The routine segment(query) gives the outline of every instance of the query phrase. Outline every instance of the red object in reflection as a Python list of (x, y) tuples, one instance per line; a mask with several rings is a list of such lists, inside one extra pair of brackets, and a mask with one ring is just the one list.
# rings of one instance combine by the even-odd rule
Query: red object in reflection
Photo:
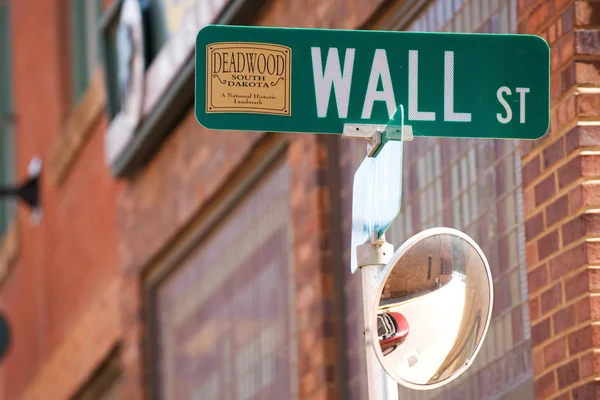
[(397, 348), (398, 345), (404, 341), (409, 332), (409, 326), (407, 320), (402, 314), (394, 312), (383, 312), (378, 314), (377, 319), (377, 326), (380, 346), (384, 356), (390, 353)]

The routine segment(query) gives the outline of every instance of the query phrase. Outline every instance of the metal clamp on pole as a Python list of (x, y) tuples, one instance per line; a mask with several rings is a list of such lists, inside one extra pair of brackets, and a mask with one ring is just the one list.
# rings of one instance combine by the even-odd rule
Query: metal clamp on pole
[(393, 255), (394, 249), (393, 245), (385, 241), (385, 234), (379, 235), (378, 231), (373, 231), (370, 238), (363, 244), (358, 246), (356, 251), (358, 268), (361, 268), (365, 266), (380, 265), (385, 265)]
[(367, 153), (369, 157), (375, 156), (379, 149), (389, 140), (402, 141), (413, 141), (413, 135), (412, 126), (404, 125), (404, 114), (403, 105), (400, 105), (396, 111), (392, 119), (385, 125), (363, 124), (344, 124), (343, 135), (344, 138), (364, 138), (367, 142)]

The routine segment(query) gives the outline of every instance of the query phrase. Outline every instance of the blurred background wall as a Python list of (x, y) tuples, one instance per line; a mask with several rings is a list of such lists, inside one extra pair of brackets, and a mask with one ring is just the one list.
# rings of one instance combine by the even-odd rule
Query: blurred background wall
[(42, 219), (33, 222), (29, 209), (8, 199), (0, 200), (0, 306), (10, 325), (13, 343), (0, 363), (0, 399), (366, 399), (360, 276), (349, 274), (352, 176), (365, 154), (364, 143), (332, 136), (249, 132), (215, 132), (200, 127), (194, 116), (194, 39), (199, 29), (208, 23), (356, 29), (540, 34), (551, 46), (551, 130), (536, 142), (419, 138), (405, 145), (402, 213), (387, 235), (396, 247), (413, 234), (431, 226), (450, 226), (465, 231), (481, 245), (492, 267), (495, 295), (493, 320), (482, 349), (473, 366), (449, 386), (425, 393), (400, 389), (400, 399), (589, 399), (598, 397), (598, 317), (598, 236), (600, 113), (600, 2), (575, 0), (319, 0), (0, 0), (0, 185), (24, 180), (32, 157), (43, 159), (41, 187)]

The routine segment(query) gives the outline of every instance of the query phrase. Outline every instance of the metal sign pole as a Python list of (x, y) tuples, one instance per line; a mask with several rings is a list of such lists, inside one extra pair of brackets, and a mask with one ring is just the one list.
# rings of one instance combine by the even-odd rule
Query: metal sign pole
[[(402, 171), (402, 147), (387, 147), (394, 153), (392, 162), (385, 156), (377, 159), (384, 162), (374, 163), (368, 162), (375, 159), (387, 140), (399, 142), (413, 140), (412, 127), (404, 124), (404, 107), (400, 103), (393, 118), (385, 125), (359, 124), (345, 124), (343, 136), (347, 138), (364, 138), (367, 143), (367, 155), (359, 171), (366, 162), (369, 173), (359, 175), (369, 182), (365, 185), (364, 181), (358, 178), (360, 171), (355, 174), (355, 186), (353, 194), (353, 227), (352, 244), (356, 257), (352, 257), (351, 271), (361, 270), (366, 358), (368, 393), (369, 400), (398, 400), (398, 385), (384, 370), (376, 356), (374, 345), (378, 339), (378, 331), (371, 332), (371, 323), (376, 306), (373, 302), (378, 290), (379, 278), (382, 269), (392, 257), (394, 250), (393, 246), (385, 241), (385, 232), (400, 210)], [(383, 196), (390, 207), (382, 207), (379, 203), (366, 200), (364, 192), (373, 192), (374, 186), (378, 196)], [(355, 232), (356, 226), (356, 217), (362, 220), (359, 230)], [(383, 185), (389, 184), (389, 188), (378, 187), (377, 183), (381, 177)], [(382, 179), (383, 174), (389, 179)], [(363, 196), (355, 197), (360, 192)]]
[(389, 260), (393, 254), (393, 246), (385, 241), (385, 235), (378, 237), (377, 232), (374, 232), (368, 242), (358, 247), (357, 252), (358, 265), (361, 271), (363, 306), (365, 333), (366, 362), (367, 372), (368, 396), (369, 400), (398, 400), (398, 387), (395, 381), (385, 372), (377, 359), (373, 346), (378, 337), (377, 332), (370, 332), (370, 326), (375, 308), (373, 303), (379, 283), (379, 276), (383, 267)]

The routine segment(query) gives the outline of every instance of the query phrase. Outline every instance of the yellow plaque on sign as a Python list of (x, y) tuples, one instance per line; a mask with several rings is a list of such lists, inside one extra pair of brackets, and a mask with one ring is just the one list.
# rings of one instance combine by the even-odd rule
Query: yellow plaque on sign
[(272, 44), (230, 42), (232, 43), (215, 43), (207, 45), (206, 108), (206, 113), (234, 112), (260, 114), (291, 115), (291, 48), (284, 46)]

